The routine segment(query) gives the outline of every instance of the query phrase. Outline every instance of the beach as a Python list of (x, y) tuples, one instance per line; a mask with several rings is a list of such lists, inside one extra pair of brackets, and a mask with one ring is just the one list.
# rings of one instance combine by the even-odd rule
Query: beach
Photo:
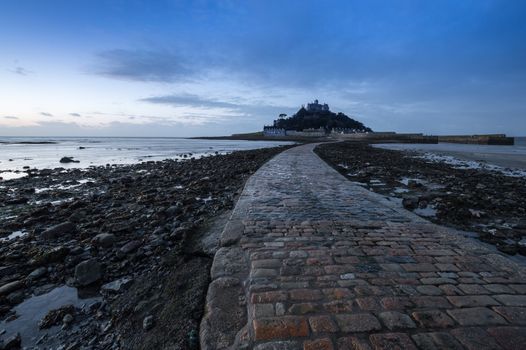
[(443, 156), (457, 158), (455, 159), (471, 162), (474, 167), (478, 163), (485, 163), (494, 165), (505, 168), (512, 168), (526, 170), (526, 137), (515, 137), (515, 145), (511, 146), (505, 146), (462, 144), (447, 143), (431, 144), (380, 144), (375, 147), (396, 150), (415, 151), (431, 157)]
[[(100, 165), (61, 167), (55, 157), (56, 167), (24, 170), (23, 177), (0, 182), (0, 322), (1, 339), (7, 341), (18, 333), (22, 346), (75, 348), (87, 344), (96, 344), (99, 349), (118, 344), (123, 348), (135, 347), (140, 338), (140, 348), (151, 349), (167, 346), (192, 349), (197, 348), (199, 323), (203, 311), (211, 261), (218, 244), (218, 224), (233, 206), (247, 178), (272, 156), (282, 151), (284, 147), (271, 147), (226, 153), (225, 147), (218, 149), (211, 144), (205, 153), (187, 149), (180, 159), (137, 161), (132, 164)], [(82, 149), (71, 154), (83, 160)]]
[[(213, 257), (219, 248), (222, 230), (248, 178), (270, 159), (292, 145), (273, 147), (276, 143), (264, 143), (265, 148), (232, 152), (237, 147), (255, 147), (261, 145), (234, 141), (191, 140), (200, 147), (172, 150), (174, 140), (122, 140), (111, 146), (103, 140), (92, 147), (106, 153), (90, 159), (81, 147), (90, 147), (87, 141), (69, 140), (63, 143), (9, 143), (36, 153), (31, 158), (17, 157), (17, 168), (6, 168), (4, 174), (17, 174), (14, 179), (0, 181), (0, 305), (0, 337), (7, 339), (19, 333), (22, 346), (75, 348), (83, 344), (95, 344), (99, 349), (116, 343), (122, 348), (156, 349), (169, 346), (190, 349), (199, 348), (199, 324), (203, 316)], [(372, 145), (348, 142), (322, 144), (314, 149), (318, 155), (356, 185), (380, 194), (395, 208), (406, 209), (434, 223), (463, 230), (471, 239), (476, 238), (523, 264), (526, 253), (526, 192), (526, 180), (521, 169), (504, 168), (490, 163), (453, 158), (444, 151), (418, 150), (428, 145)], [(61, 156), (72, 156), (81, 162), (64, 164), (59, 162)], [(155, 152), (150, 148), (156, 141), (158, 146)], [(464, 145), (449, 146), (459, 151)], [(48, 167), (35, 166), (37, 160)], [(2, 167), (10, 163), (2, 159)]]
[[(510, 154), (511, 146), (480, 146), (449, 144), (429, 145), (407, 145), (401, 144), (371, 145), (347, 142), (343, 143), (324, 144), (315, 149), (318, 154), (348, 179), (371, 191), (381, 194), (391, 201), (434, 223), (460, 229), (510, 255), (526, 255), (526, 172), (521, 168), (509, 168), (495, 165), (500, 158), (498, 151)], [(486, 149), (485, 154), (490, 154), (495, 164), (480, 161), (479, 153), (474, 153), (473, 149)], [(450, 155), (462, 154), (475, 160), (464, 160)], [(444, 155), (444, 149), (457, 150)], [(512, 155), (514, 159), (521, 159), (522, 154)], [(516, 153), (520, 153), (522, 146), (518, 146)]]
[[(245, 150), (276, 146), (284, 144), (289, 144), (293, 142), (280, 141), (208, 140), (177, 138), (163, 138), (117, 137), (113, 138), (105, 137), (0, 137), (0, 178), (8, 179), (26, 176), (26, 170), (62, 167), (66, 169), (81, 168), (111, 164), (132, 164), (147, 161), (157, 161), (167, 159), (181, 160), (192, 157), (197, 158), (208, 155), (223, 154), (237, 150)], [(69, 157), (74, 161), (67, 163), (61, 163), (60, 158)]]

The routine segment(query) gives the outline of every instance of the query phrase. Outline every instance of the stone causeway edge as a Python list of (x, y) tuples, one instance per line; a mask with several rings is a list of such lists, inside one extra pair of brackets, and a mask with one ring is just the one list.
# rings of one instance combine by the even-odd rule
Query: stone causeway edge
[[(249, 297), (245, 282), (248, 278), (250, 271), (250, 260), (239, 244), (244, 232), (243, 220), (246, 216), (250, 205), (250, 197), (249, 190), (257, 178), (260, 171), (267, 167), (272, 166), (272, 162), (279, 154), (266, 163), (248, 179), (230, 217), (221, 234), (220, 247), (214, 257), (211, 269), (211, 282), (208, 289), (205, 305), (205, 313), (200, 325), (200, 346), (202, 350), (237, 349), (249, 349), (253, 347), (249, 326), (251, 321), (247, 308)], [(433, 227), (437, 234), (463, 247), (468, 252), (475, 253), (488, 259), (494, 264), (505, 270), (513, 271), (526, 279), (526, 267), (491, 247), (469, 236), (466, 232), (451, 228), (437, 225), (397, 205), (379, 194), (375, 193), (356, 185), (357, 189), (365, 198), (390, 208), (414, 223), (416, 227)], [(331, 170), (338, 176), (348, 180), (320, 158), (322, 164)], [(386, 226), (393, 223), (385, 222)]]

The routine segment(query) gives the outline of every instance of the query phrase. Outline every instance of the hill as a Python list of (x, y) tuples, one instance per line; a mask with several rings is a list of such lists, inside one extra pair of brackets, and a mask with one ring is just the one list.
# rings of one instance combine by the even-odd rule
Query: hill
[(340, 112), (338, 114), (328, 110), (328, 107), (323, 109), (319, 108), (312, 108), (312, 104), (309, 104), (309, 108), (302, 107), (292, 116), (287, 118), (285, 115), (280, 115), (280, 119), (274, 120), (274, 127), (289, 130), (294, 130), (299, 131), (307, 129), (317, 129), (322, 128), (330, 132), (333, 129), (350, 129), (356, 132), (371, 132), (372, 130), (364, 125), (360, 122), (355, 120)]

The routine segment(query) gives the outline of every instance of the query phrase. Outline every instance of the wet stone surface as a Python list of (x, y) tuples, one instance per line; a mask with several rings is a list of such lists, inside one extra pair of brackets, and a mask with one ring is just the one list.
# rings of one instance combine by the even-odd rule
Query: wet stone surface
[[(347, 180), (311, 152), (315, 145), (305, 145), (282, 152), (261, 168), (249, 180), (223, 233), (223, 250), (233, 249), (237, 254), (221, 254), (222, 273), (216, 271), (218, 281), (227, 277), (239, 282), (240, 288), (224, 290), (233, 294), (229, 307), (215, 307), (210, 292), (217, 293), (210, 287), (206, 314), (201, 326), (201, 345), (203, 349), (237, 348), (274, 349), (464, 349), (481, 348), (481, 343), (493, 349), (514, 348), (526, 333), (526, 281), (524, 268), (504, 255), (450, 229), (432, 224)], [(216, 321), (227, 314), (231, 319), (237, 315), (244, 326), (234, 329), (218, 329)], [(244, 262), (246, 267), (244, 273), (238, 265)], [(229, 274), (229, 264), (237, 267)]]

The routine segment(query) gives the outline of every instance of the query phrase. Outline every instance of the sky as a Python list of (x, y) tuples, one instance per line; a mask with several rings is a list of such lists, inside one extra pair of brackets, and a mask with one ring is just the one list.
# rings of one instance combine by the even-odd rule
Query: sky
[(0, 0), (0, 136), (206, 136), (258, 131), (273, 121), (281, 113), (293, 114), (302, 105), (316, 99), (329, 104), (333, 111), (345, 113), (377, 131), (420, 132), (428, 134), (505, 133), (514, 136), (526, 134), (526, 0), (384, 0), (238, 0), (163, 0), (67, 0)]

